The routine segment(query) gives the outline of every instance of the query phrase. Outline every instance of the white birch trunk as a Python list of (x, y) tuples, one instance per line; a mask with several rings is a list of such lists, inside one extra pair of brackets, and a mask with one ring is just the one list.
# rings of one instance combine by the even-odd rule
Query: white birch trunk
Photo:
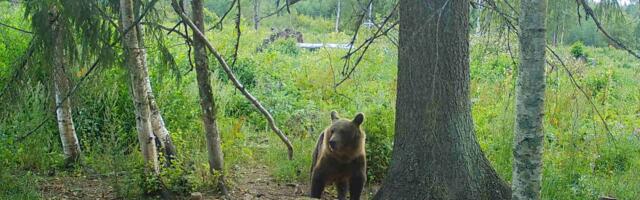
[(120, 0), (120, 12), (122, 20), (122, 31), (126, 31), (130, 29), (123, 37), (123, 45), (125, 49), (126, 61), (131, 78), (131, 82), (136, 118), (136, 126), (138, 133), (138, 139), (140, 143), (141, 149), (146, 166), (145, 171), (157, 174), (159, 171), (159, 167), (155, 142), (155, 138), (152, 130), (151, 119), (150, 120), (151, 113), (148, 96), (148, 73), (145, 59), (146, 53), (144, 49), (139, 46), (136, 27), (130, 28), (135, 21), (134, 17), (132, 0)]
[(338, 0), (337, 3), (336, 14), (335, 31), (335, 32), (339, 32), (340, 15), (341, 9), (341, 0)]
[(546, 40), (545, 35), (546, 29), (545, 22), (546, 0), (521, 0), (520, 33), (519, 39), (520, 43), (520, 65), (518, 71), (518, 79), (516, 89), (516, 117), (515, 132), (513, 152), (514, 157), (513, 166), (512, 189), (512, 199), (540, 199), (543, 145), (544, 139), (542, 122), (543, 118), (543, 114), (545, 83), (545, 54)]
[(65, 159), (65, 165), (75, 164), (79, 160), (81, 152), (74, 125), (72, 116), (70, 100), (66, 96), (69, 90), (69, 81), (64, 69), (67, 65), (64, 44), (63, 25), (53, 18), (57, 15), (57, 9), (55, 8), (50, 9), (51, 15), (51, 21), (54, 21), (51, 27), (51, 33), (53, 37), (53, 52), (51, 53), (54, 66), (52, 66), (54, 78), (54, 92), (56, 107), (56, 117), (62, 145)]
[(148, 97), (150, 109), (150, 115), (153, 135), (158, 138), (161, 144), (160, 144), (164, 154), (167, 160), (167, 164), (170, 165), (172, 160), (175, 158), (176, 153), (176, 149), (172, 142), (171, 136), (168, 130), (165, 125), (163, 118), (159, 109), (152, 91), (150, 82), (147, 77), (147, 83), (146, 85), (148, 93)]
[[(162, 116), (160, 110), (157, 105), (153, 91), (151, 86), (150, 79), (147, 74), (147, 77), (145, 87), (146, 87), (150, 110), (150, 117), (153, 135), (160, 141), (161, 150), (164, 155), (165, 159), (165, 166), (170, 166), (176, 154), (176, 149), (172, 142), (171, 135), (166, 127)], [(137, 23), (136, 28), (137, 29), (136, 34), (138, 40), (138, 44), (139, 48), (146, 49), (143, 26)], [(141, 56), (146, 70), (148, 74), (147, 56), (145, 51)], [(140, 9), (141, 5), (137, 4), (135, 8), (134, 8), (138, 14), (142, 12)]]

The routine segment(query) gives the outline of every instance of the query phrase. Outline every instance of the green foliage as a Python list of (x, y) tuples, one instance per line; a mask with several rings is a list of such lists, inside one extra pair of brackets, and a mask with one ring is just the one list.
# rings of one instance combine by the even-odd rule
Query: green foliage
[[(238, 80), (248, 89), (252, 89), (255, 84), (255, 71), (257, 63), (250, 59), (240, 58), (236, 63), (236, 65), (231, 67), (231, 69), (235, 75)], [(230, 83), (228, 76), (220, 66), (217, 71), (217, 74), (220, 81)]]
[[(344, 49), (323, 49), (311, 51), (298, 49), (294, 40), (278, 40), (262, 53), (254, 51), (270, 33), (267, 28), (293, 27), (303, 33), (306, 42), (345, 43), (352, 38), (344, 32), (333, 33), (334, 0), (322, 3), (304, 1), (294, 7), (292, 15), (273, 16), (262, 21), (263, 29), (253, 30), (250, 23), (251, 1), (243, 1), (242, 36), (237, 61), (232, 69), (242, 84), (262, 102), (294, 145), (294, 159), (288, 161), (285, 148), (268, 127), (264, 118), (232, 85), (215, 60), (210, 57), (212, 87), (217, 108), (217, 121), (222, 140), (225, 163), (224, 174), (210, 174), (195, 73), (190, 70), (183, 38), (162, 31), (163, 37), (147, 37), (148, 57), (153, 91), (179, 155), (171, 167), (162, 167), (160, 177), (145, 176), (137, 138), (127, 71), (121, 65), (121, 58), (102, 65), (86, 81), (72, 98), (74, 120), (83, 151), (83, 166), (105, 176), (119, 198), (134, 199), (146, 193), (156, 192), (161, 185), (178, 194), (215, 190), (219, 176), (224, 175), (232, 187), (243, 169), (256, 166), (264, 169), (280, 183), (308, 183), (312, 152), (319, 134), (329, 123), (329, 114), (333, 109), (349, 120), (359, 111), (366, 115), (363, 128), (367, 135), (368, 180), (372, 184), (380, 184), (389, 168), (395, 127), (395, 102), (397, 53), (396, 47), (382, 36), (372, 45), (353, 75), (337, 88), (332, 87), (343, 78)], [(622, 199), (637, 199), (640, 188), (640, 137), (634, 132), (639, 126), (640, 63), (622, 51), (606, 47), (597, 49), (592, 46), (607, 46), (607, 40), (598, 35), (594, 24), (583, 21), (583, 26), (575, 26), (564, 20), (554, 20), (552, 30), (564, 30), (563, 42), (558, 46), (561, 57), (590, 57), (589, 64), (571, 59), (565, 59), (570, 70), (603, 115), (614, 137), (608, 136), (590, 102), (578, 91), (562, 69), (548, 70), (544, 125), (545, 139), (542, 199), (595, 199), (601, 196), (612, 196)], [(16, 90), (0, 100), (0, 195), (0, 199), (27, 199), (42, 198), (37, 186), (45, 174), (59, 169), (63, 157), (53, 111), (53, 99), (45, 61), (35, 59), (11, 90)], [(491, 35), (471, 39), (470, 94), (476, 134), (480, 146), (500, 176), (507, 181), (511, 180), (515, 75), (517, 47), (508, 49)], [(0, 28), (0, 87), (8, 84), (15, 60), (26, 51), (30, 38), (10, 29)], [(225, 58), (231, 58), (236, 38), (231, 23), (235, 15), (233, 10), (225, 22), (225, 29), (208, 31), (209, 38)], [(113, 40), (114, 35), (82, 35), (70, 29), (78, 40), (87, 37), (86, 41), (75, 40), (79, 52), (87, 54), (123, 54), (119, 48), (97, 52), (103, 42)], [(207, 16), (207, 26), (214, 24), (227, 8), (229, 1), (205, 1), (211, 12)], [(346, 1), (343, 8), (343, 28), (353, 28), (354, 16), (361, 12), (352, 1)], [(23, 20), (20, 13), (0, 13), (0, 21), (29, 30), (30, 19)], [(76, 83), (87, 70), (86, 62), (79, 62), (69, 69), (71, 83)], [(379, 16), (392, 8), (394, 1), (374, 1), (374, 16)], [(557, 19), (576, 19), (573, 15), (562, 10), (576, 7), (567, 6), (562, 8), (550, 7)], [(611, 20), (607, 25), (625, 40), (633, 40), (617, 22)], [(90, 22), (77, 19), (84, 11), (76, 14), (66, 12), (70, 25)], [(19, 142), (15, 140), (35, 127), (46, 120), (42, 128)], [(373, 31), (363, 28), (355, 44), (361, 44)], [(261, 11), (271, 11), (276, 5), (265, 3)], [(175, 25), (173, 19), (160, 22), (167, 27)], [(0, 2), (0, 9), (8, 10), (8, 3)], [(511, 35), (510, 44), (517, 44), (515, 36)]]
[(296, 41), (292, 39), (287, 39), (285, 40), (277, 40), (272, 44), (270, 45), (268, 49), (272, 51), (276, 51), (280, 53), (292, 56), (296, 56), (300, 53), (300, 49), (296, 46)]
[(40, 199), (41, 197), (37, 187), (38, 180), (38, 176), (32, 173), (28, 172), (24, 174), (13, 174), (8, 171), (0, 170), (0, 199)]
[(394, 122), (395, 122), (393, 109), (388, 107), (381, 107), (376, 109), (371, 109), (366, 115), (366, 122), (364, 125), (367, 135), (366, 146), (368, 167), (367, 171), (368, 181), (375, 183), (380, 183), (386, 174), (390, 163), (393, 144)]
[(571, 51), (570, 49), (571, 54), (574, 58), (578, 58), (587, 57), (587, 53), (586, 55), (584, 44), (580, 41), (575, 41), (571, 46)]

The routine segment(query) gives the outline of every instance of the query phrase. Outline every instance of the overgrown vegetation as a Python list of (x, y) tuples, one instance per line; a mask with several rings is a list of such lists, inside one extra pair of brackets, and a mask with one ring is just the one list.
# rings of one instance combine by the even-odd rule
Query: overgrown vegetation
[[(177, 64), (177, 71), (171, 72), (163, 59), (160, 47), (149, 44), (149, 62), (154, 92), (179, 154), (172, 168), (164, 168), (160, 180), (145, 178), (142, 171), (142, 159), (137, 141), (128, 75), (121, 63), (97, 69), (71, 98), (75, 124), (84, 155), (81, 167), (71, 172), (62, 167), (62, 152), (53, 111), (54, 105), (47, 71), (40, 70), (39, 63), (30, 61), (24, 69), (16, 68), (30, 41), (30, 35), (0, 27), (0, 89), (9, 88), (0, 97), (0, 199), (32, 199), (41, 197), (39, 184), (54, 176), (106, 176), (119, 197), (133, 198), (157, 187), (159, 182), (173, 192), (181, 194), (216, 189), (215, 179), (209, 172), (195, 74), (190, 68), (183, 39), (172, 35), (165, 40)], [(340, 80), (346, 50), (326, 49), (311, 51), (298, 48), (293, 40), (279, 40), (260, 53), (255, 50), (271, 32), (267, 27), (295, 27), (304, 34), (305, 42), (347, 43), (351, 38), (352, 30), (334, 33), (331, 19), (325, 19), (302, 2), (300, 8), (291, 15), (275, 16), (262, 22), (264, 27), (255, 32), (249, 21), (244, 19), (241, 24), (242, 34), (237, 61), (233, 69), (245, 86), (266, 106), (295, 146), (294, 160), (287, 160), (286, 149), (268, 128), (264, 119), (229, 82), (212, 58), (211, 63), (213, 88), (218, 108), (218, 117), (227, 176), (232, 178), (239, 168), (250, 167), (256, 162), (265, 163), (276, 180), (282, 183), (308, 183), (311, 155), (318, 135), (330, 122), (329, 111), (336, 110), (346, 117), (359, 112), (365, 112), (364, 129), (367, 135), (368, 180), (370, 185), (381, 183), (388, 168), (393, 144), (395, 105), (397, 50), (393, 43), (383, 37), (375, 41), (351, 78), (335, 89), (334, 84)], [(555, 47), (566, 64), (566, 69), (553, 59), (547, 69), (547, 90), (545, 106), (545, 147), (542, 198), (547, 199), (596, 199), (601, 196), (611, 196), (621, 199), (636, 199), (640, 197), (640, 127), (640, 62), (622, 51), (600, 43), (570, 39), (585, 34), (569, 34), (568, 42)], [(471, 62), (471, 93), (476, 134), (483, 151), (504, 180), (511, 180), (516, 60), (507, 50), (507, 42), (517, 45), (516, 36), (506, 40), (495, 35), (487, 34), (472, 37)], [(231, 19), (222, 30), (215, 29), (207, 34), (224, 56), (231, 57), (236, 40)], [(0, 21), (25, 29), (30, 26), (23, 18), (23, 10), (11, 8), (9, 2), (0, 2), (0, 16)], [(70, 67), (74, 84), (88, 71), (86, 63)], [(215, 6), (206, 18), (208, 25), (214, 24), (223, 10)], [(356, 44), (362, 43), (375, 30), (363, 28)], [(43, 127), (26, 136), (44, 120)], [(574, 77), (580, 89), (571, 81), (568, 71)], [(577, 29), (586, 30), (594, 29), (588, 25)]]

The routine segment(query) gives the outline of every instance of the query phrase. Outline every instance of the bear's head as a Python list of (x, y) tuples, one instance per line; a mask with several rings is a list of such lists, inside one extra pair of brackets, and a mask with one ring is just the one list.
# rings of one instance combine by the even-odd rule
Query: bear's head
[(353, 120), (341, 119), (338, 115), (336, 111), (332, 111), (331, 116), (332, 124), (326, 131), (325, 135), (327, 144), (329, 151), (339, 155), (343, 154), (346, 155), (351, 155), (363, 148), (365, 136), (363, 131), (361, 130), (361, 126), (364, 120), (364, 114), (360, 113), (356, 114)]

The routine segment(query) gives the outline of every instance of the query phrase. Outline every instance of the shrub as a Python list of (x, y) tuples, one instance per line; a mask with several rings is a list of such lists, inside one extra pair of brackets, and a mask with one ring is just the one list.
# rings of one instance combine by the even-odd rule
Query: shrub
[(585, 51), (585, 47), (583, 43), (580, 41), (576, 41), (576, 42), (572, 44), (570, 51), (572, 56), (577, 59), (578, 58), (586, 58), (587, 56)]

